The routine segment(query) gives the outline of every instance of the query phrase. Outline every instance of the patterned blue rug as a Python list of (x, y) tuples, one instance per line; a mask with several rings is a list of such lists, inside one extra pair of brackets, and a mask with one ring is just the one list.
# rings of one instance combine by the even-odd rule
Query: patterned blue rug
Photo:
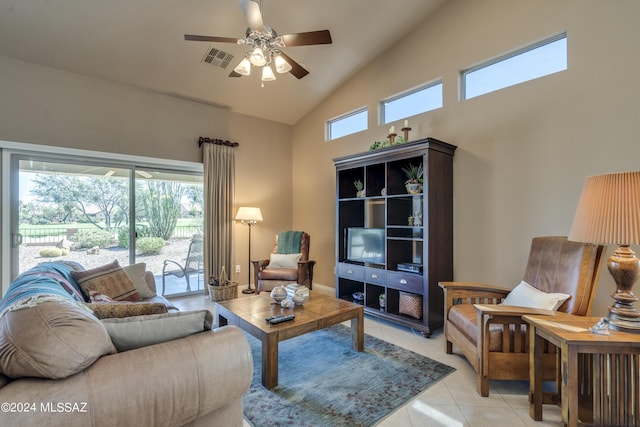
[(261, 346), (258, 340), (246, 334), (253, 352), (254, 374), (252, 385), (244, 397), (244, 417), (255, 427), (293, 426), (304, 427), (371, 426), (421, 392), (456, 369), (369, 335), (365, 335), (365, 352), (360, 353), (351, 349), (351, 330), (341, 324), (279, 343), (279, 385), (272, 390), (265, 389), (261, 383)]

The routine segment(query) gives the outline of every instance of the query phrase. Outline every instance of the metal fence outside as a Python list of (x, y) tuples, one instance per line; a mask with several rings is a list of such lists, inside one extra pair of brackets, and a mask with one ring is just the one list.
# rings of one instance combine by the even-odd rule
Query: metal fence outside
[[(27, 245), (55, 245), (64, 239), (72, 240), (71, 237), (78, 232), (79, 228), (57, 227), (46, 228), (40, 227), (21, 227), (20, 232), (22, 239), (22, 244)], [(196, 226), (175, 226), (171, 239), (188, 239), (192, 238), (194, 234), (202, 233), (202, 227)], [(118, 228), (113, 228), (114, 238), (114, 243), (117, 243)]]

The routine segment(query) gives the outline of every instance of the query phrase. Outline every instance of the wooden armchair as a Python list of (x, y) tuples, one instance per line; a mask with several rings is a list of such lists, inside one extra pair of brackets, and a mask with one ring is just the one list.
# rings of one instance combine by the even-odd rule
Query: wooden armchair
[[(270, 291), (277, 286), (293, 283), (297, 283), (305, 286), (311, 289), (313, 281), (313, 269), (316, 261), (309, 259), (310, 236), (307, 232), (286, 231), (276, 234), (273, 249), (269, 259), (256, 260), (252, 261), (254, 269), (254, 281), (256, 288), (256, 294), (265, 291)], [(294, 255), (292, 254), (300, 255), (298, 260), (290, 265), (286, 265), (288, 261), (280, 259), (277, 265), (274, 259), (279, 255)], [(278, 241), (283, 238), (283, 242)]]
[[(554, 311), (503, 305), (498, 304), (510, 293), (508, 289), (483, 284), (463, 282), (441, 282), (440, 286), (444, 289), (445, 307), (445, 323), (444, 328), (446, 353), (453, 353), (453, 343), (459, 348), (471, 364), (477, 375), (477, 392), (484, 397), (489, 396), (489, 380), (529, 380), (528, 326), (520, 317), (524, 314), (542, 314), (553, 315)], [(523, 280), (540, 291), (570, 294), (570, 298), (559, 307), (558, 312), (584, 316), (590, 313), (598, 282), (600, 262), (604, 247), (591, 244), (572, 242), (561, 236), (533, 238), (528, 261)], [(550, 345), (545, 351), (543, 362), (545, 380), (555, 380), (556, 348)]]

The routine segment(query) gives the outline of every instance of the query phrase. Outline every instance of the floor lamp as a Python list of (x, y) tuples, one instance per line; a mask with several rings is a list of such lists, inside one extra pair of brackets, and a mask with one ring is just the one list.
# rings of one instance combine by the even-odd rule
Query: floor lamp
[(248, 284), (246, 289), (242, 290), (242, 293), (246, 294), (250, 294), (255, 292), (255, 290), (251, 288), (251, 241), (251, 228), (258, 222), (263, 220), (261, 213), (260, 208), (252, 207), (240, 207), (236, 215), (235, 220), (241, 221), (242, 224), (247, 224), (249, 228), (248, 239), (248, 269), (247, 267), (248, 275)]

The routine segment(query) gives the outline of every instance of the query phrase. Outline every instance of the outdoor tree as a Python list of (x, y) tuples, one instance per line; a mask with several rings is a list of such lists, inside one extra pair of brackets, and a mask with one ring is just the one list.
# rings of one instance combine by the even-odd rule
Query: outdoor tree
[(78, 211), (84, 219), (98, 228), (110, 230), (121, 222), (128, 222), (128, 183), (126, 179), (110, 177), (89, 177), (67, 176), (59, 174), (51, 175), (37, 174), (33, 180), (33, 187), (31, 191), (37, 198), (39, 202), (49, 203), (57, 205), (59, 211), (68, 213), (67, 218), (71, 218), (73, 213)]
[(150, 233), (151, 237), (160, 237), (167, 241), (171, 237), (173, 233), (181, 213), (181, 200), (185, 192), (181, 184), (172, 182), (147, 180), (146, 187), (141, 186), (137, 192), (139, 196), (146, 217), (149, 223)]

